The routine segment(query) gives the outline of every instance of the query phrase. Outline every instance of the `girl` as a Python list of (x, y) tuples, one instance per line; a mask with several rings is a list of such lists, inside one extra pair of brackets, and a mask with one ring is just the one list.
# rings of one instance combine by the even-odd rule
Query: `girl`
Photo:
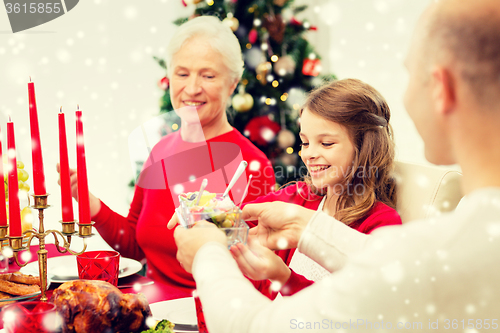
[[(286, 187), (280, 190), (257, 199), (253, 203), (280, 201), (298, 204), (310, 209), (321, 210), (336, 218), (339, 222), (367, 235), (377, 228), (386, 225), (402, 224), (396, 209), (396, 184), (391, 175), (393, 169), (394, 147), (391, 128), (389, 124), (390, 110), (383, 97), (372, 86), (355, 79), (346, 79), (332, 82), (312, 92), (301, 110), (301, 128), (300, 137), (302, 141), (301, 157), (307, 168), (308, 174), (304, 181)], [(269, 288), (284, 295), (291, 295), (327, 275), (328, 271), (295, 249), (276, 251), (277, 256), (270, 250), (260, 245), (256, 239), (250, 239), (249, 248), (241, 244), (232, 247), (231, 251), (243, 273), (252, 280), (265, 280), (254, 284), (265, 294), (272, 298)], [(276, 283), (271, 284), (268, 279)]]

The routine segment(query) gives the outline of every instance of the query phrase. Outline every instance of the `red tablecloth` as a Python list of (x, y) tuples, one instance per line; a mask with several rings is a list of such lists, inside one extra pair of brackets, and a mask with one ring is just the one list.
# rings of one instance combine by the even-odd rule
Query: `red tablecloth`
[[(174, 287), (155, 282), (154, 284), (145, 286), (136, 289), (132, 288), (119, 289), (124, 293), (140, 293), (144, 294), (150, 304), (156, 302), (192, 296), (184, 291), (177, 289)], [(118, 286), (139, 283), (139, 284), (151, 281), (151, 279), (134, 273), (133, 275), (119, 279)], [(68, 253), (62, 254), (59, 252), (54, 244), (46, 244), (46, 249), (48, 252), (48, 258), (69, 255)], [(30, 247), (31, 258), (30, 262), (38, 260), (37, 254), (38, 248), (39, 250), (38, 244)], [(49, 301), (53, 291), (61, 284), (57, 283), (51, 283), (49, 290), (47, 290), (47, 294)], [(20, 267), (14, 262), (9, 265), (9, 272), (14, 272), (19, 271)], [(3, 328), (3, 322), (0, 317), (0, 328)]]

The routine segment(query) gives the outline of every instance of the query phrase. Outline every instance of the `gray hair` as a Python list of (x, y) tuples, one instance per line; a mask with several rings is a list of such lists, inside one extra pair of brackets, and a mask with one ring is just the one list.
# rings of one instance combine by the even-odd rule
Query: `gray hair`
[(219, 52), (224, 59), (224, 62), (228, 68), (232, 77), (235, 81), (239, 81), (243, 73), (244, 67), (240, 44), (230, 27), (222, 22), (217, 18), (213, 16), (199, 16), (188, 21), (181, 25), (176, 31), (172, 37), (167, 47), (166, 56), (167, 69), (170, 76), (172, 70), (171, 66), (173, 55), (178, 52), (184, 43), (188, 40), (194, 37), (201, 36), (208, 40), (213, 50)]

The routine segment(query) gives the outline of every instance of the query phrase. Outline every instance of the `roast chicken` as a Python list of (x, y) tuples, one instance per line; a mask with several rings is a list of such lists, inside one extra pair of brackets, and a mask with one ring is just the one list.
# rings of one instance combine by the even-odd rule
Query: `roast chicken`
[(55, 290), (50, 301), (55, 304), (58, 312), (62, 317), (63, 322), (62, 327), (62, 333), (119, 333), (140, 332), (147, 328), (146, 323), (146, 319), (151, 316), (151, 311), (147, 300), (142, 294), (123, 294), (119, 289), (107, 282), (95, 280), (77, 280), (64, 283)]

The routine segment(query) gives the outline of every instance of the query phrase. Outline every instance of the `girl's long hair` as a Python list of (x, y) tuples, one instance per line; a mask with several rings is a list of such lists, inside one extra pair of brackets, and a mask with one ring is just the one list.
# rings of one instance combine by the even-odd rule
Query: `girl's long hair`
[[(396, 205), (396, 183), (393, 177), (394, 159), (395, 152), (392, 129), (389, 124), (390, 116), (390, 110), (385, 100), (379, 92), (371, 86), (357, 79), (346, 79), (333, 81), (311, 92), (300, 114), (306, 109), (312, 113), (325, 119), (340, 124), (346, 128), (354, 146), (355, 152), (351, 167), (345, 172), (342, 186), (342, 190), (336, 203), (336, 209), (335, 218), (347, 224), (364, 218), (376, 201), (380, 201), (395, 209)], [(320, 194), (324, 190), (313, 187), (309, 174), (305, 180), (314, 192)]]

